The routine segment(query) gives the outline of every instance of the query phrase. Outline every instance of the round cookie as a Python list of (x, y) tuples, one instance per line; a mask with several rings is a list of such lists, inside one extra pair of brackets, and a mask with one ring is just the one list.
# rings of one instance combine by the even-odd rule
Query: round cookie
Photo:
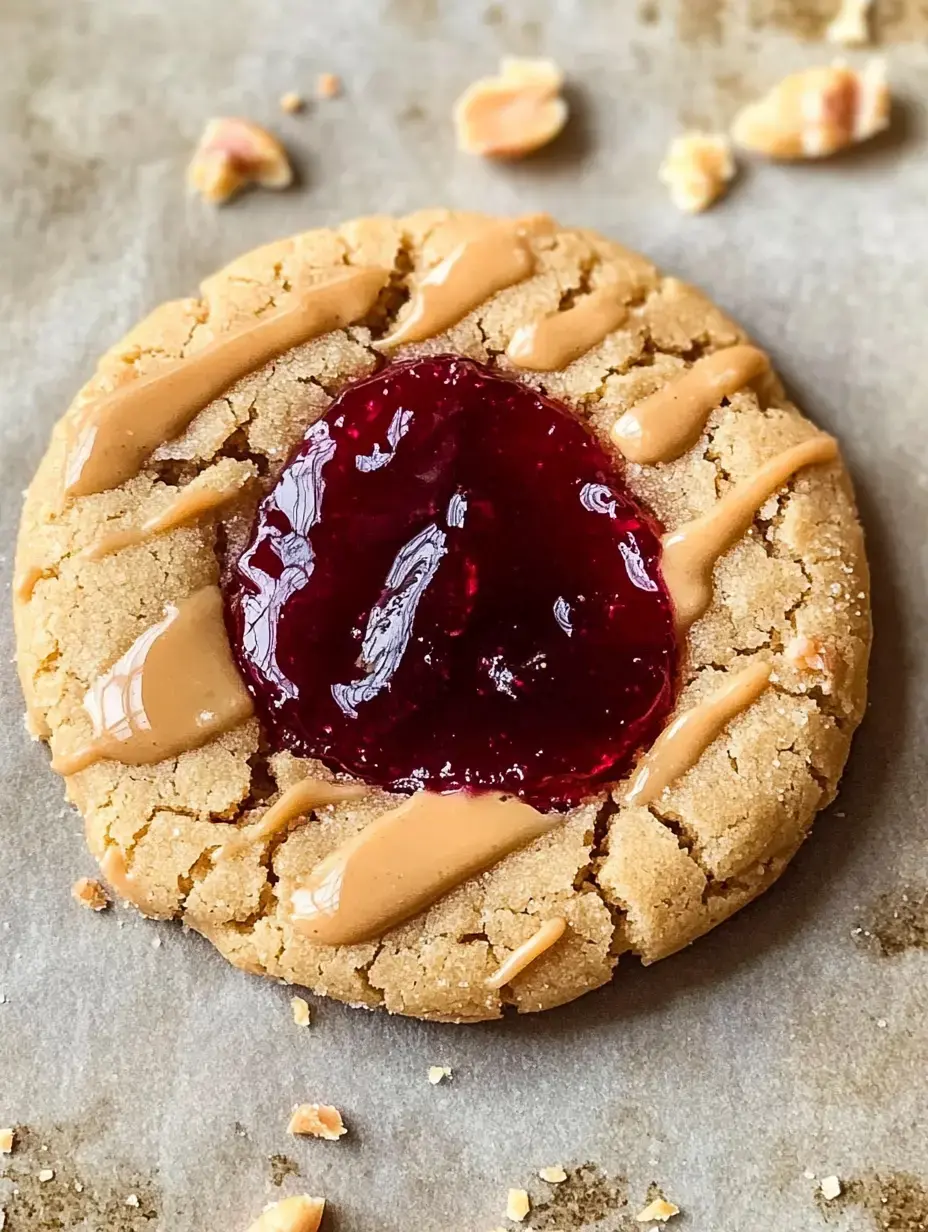
[[(182, 919), (236, 964), (349, 1002), (427, 1018), (461, 1021), (497, 1017), (507, 1003), (524, 1013), (558, 1005), (608, 981), (626, 951), (648, 963), (679, 949), (737, 910), (774, 881), (808, 832), (815, 813), (832, 799), (864, 706), (870, 633), (867, 568), (850, 483), (839, 460), (796, 470), (762, 502), (752, 522), (715, 563), (709, 608), (687, 629), (676, 715), (682, 715), (752, 667), (770, 675), (769, 683), (653, 801), (631, 790), (633, 775), (569, 811), (557, 826), (373, 941), (319, 945), (295, 928), (286, 904), (306, 871), (401, 801), (378, 790), (324, 808), (258, 843), (230, 846), (229, 834), (259, 821), (287, 789), (308, 776), (333, 780), (326, 767), (269, 748), (253, 716), (204, 744), (148, 765), (101, 760), (67, 776), (68, 795), (86, 819), (88, 844), (117, 890), (150, 916)], [(384, 359), (376, 344), (408, 322), (426, 274), (491, 225), (481, 216), (427, 210), (402, 219), (368, 218), (269, 245), (244, 256), (202, 284), (200, 297), (162, 305), (107, 354), (60, 424), (26, 497), (18, 545), (15, 611), (19, 666), (32, 734), (47, 740), (61, 764), (87, 741), (91, 725), (83, 703), (88, 688), (175, 604), (213, 583), (247, 541), (256, 507), (303, 435), (346, 384), (374, 372)], [(771, 461), (816, 434), (769, 372), (720, 398), (680, 457), (654, 463), (626, 461), (617, 450), (613, 429), (625, 413), (676, 382), (700, 360), (747, 341), (743, 333), (698, 292), (612, 242), (584, 230), (530, 225), (525, 239), (533, 266), (445, 328), (392, 350), (390, 358), (458, 354), (512, 375), (565, 405), (589, 426), (622, 467), (626, 484), (671, 534), (711, 511)], [(344, 273), (347, 265), (390, 271), (375, 305), (359, 321), (293, 347), (226, 389), (115, 488), (64, 497), (70, 434), (82, 409), (290, 303), (298, 286)], [(620, 321), (582, 354), (552, 369), (518, 368), (506, 354), (520, 328), (588, 302), (607, 286), (622, 298)], [(92, 551), (102, 536), (150, 521), (193, 481), (239, 492), (219, 509), (104, 555)], [(500, 988), (491, 977), (500, 965), (552, 918), (567, 922), (556, 942)]]

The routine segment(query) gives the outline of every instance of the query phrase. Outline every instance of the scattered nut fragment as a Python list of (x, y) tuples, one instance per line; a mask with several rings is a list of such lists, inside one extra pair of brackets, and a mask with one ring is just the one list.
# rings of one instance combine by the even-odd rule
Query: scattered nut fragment
[(138, 1196), (134, 1193), (130, 1193), (125, 1199), (125, 1205), (129, 1207), (136, 1208), (140, 1207), (140, 1202)]
[(302, 997), (294, 995), (291, 999), (291, 1007), (293, 1020), (295, 1024), (301, 1027), (308, 1027), (310, 1024), (310, 1008), (308, 1002)]
[(287, 91), (279, 98), (279, 105), (282, 111), (287, 114), (295, 114), (301, 111), (304, 107), (305, 103), (303, 98), (297, 91)]
[(45, 1183), (53, 1179), (54, 1175), (54, 1170), (50, 1168), (44, 1168), (37, 1173), (37, 1177), (40, 1182)]
[(313, 1104), (301, 1104), (294, 1108), (287, 1128), (289, 1133), (295, 1135), (306, 1135), (335, 1141), (348, 1132), (343, 1122), (340, 1112), (332, 1106)]
[(493, 157), (522, 157), (545, 145), (560, 133), (568, 119), (568, 105), (560, 95), (564, 74), (553, 61), (546, 59), (523, 59), (508, 57), (502, 59), (498, 76), (479, 79), (467, 88), (454, 105), (454, 117), (458, 148), (464, 152)]
[[(823, 642), (798, 633), (785, 647), (783, 653), (787, 662), (798, 671), (823, 673), (830, 676), (834, 666), (834, 651)], [(821, 686), (824, 693), (831, 693), (831, 681), (827, 680)]]
[(330, 72), (324, 72), (318, 76), (316, 86), (316, 94), (318, 98), (328, 100), (339, 96), (342, 89), (342, 85), (341, 80), (338, 75)]
[(659, 180), (668, 186), (673, 204), (682, 211), (692, 213), (701, 212), (722, 195), (735, 173), (735, 165), (729, 140), (724, 134), (713, 134), (693, 131), (674, 138), (659, 169)]
[(567, 1180), (567, 1174), (563, 1167), (559, 1166), (552, 1166), (544, 1167), (539, 1170), (539, 1177), (548, 1183), (557, 1184)]
[(307, 1195), (299, 1195), (284, 1199), (268, 1206), (253, 1224), (249, 1227), (248, 1232), (317, 1232), (325, 1207), (325, 1200)]
[(13, 1149), (15, 1138), (15, 1130), (11, 1127), (4, 1127), (0, 1129), (0, 1154), (11, 1154)]
[(430, 1084), (435, 1085), (440, 1084), (445, 1078), (449, 1079), (453, 1076), (451, 1067), (434, 1065), (429, 1067), (428, 1072), (428, 1080)]
[(870, 33), (868, 19), (874, 0), (841, 0), (840, 6), (835, 16), (825, 29), (825, 37), (827, 41), (846, 46), (860, 46), (870, 43)]
[(820, 1191), (823, 1198), (827, 1201), (832, 1201), (841, 1195), (842, 1191), (841, 1182), (837, 1176), (833, 1175), (828, 1177), (823, 1178), (820, 1183)]
[(766, 95), (740, 111), (732, 125), (732, 136), (737, 146), (777, 159), (810, 159), (828, 156), (851, 145), (868, 139), (888, 126), (890, 103), (884, 61), (875, 59), (861, 73), (839, 62), (829, 67), (816, 67), (787, 76)]
[(205, 201), (221, 205), (242, 188), (252, 183), (267, 188), (281, 189), (290, 185), (294, 176), (283, 145), (272, 134), (249, 120), (230, 117), (212, 119), (207, 123), (188, 169), (188, 183)]
[(71, 892), (73, 898), (82, 906), (97, 913), (109, 907), (110, 900), (103, 885), (97, 880), (85, 877), (80, 879), (73, 884)]
[(679, 1213), (679, 1207), (661, 1197), (657, 1197), (646, 1207), (636, 1215), (636, 1221), (642, 1222), (655, 1221), (665, 1222)]
[(523, 1189), (510, 1188), (507, 1197), (506, 1217), (513, 1221), (520, 1222), (524, 1220), (530, 1211), (530, 1201), (527, 1192)]

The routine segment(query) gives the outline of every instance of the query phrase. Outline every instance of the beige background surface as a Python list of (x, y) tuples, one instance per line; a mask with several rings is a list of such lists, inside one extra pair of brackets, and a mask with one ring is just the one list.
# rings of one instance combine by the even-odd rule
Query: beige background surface
[[(886, 48), (900, 103), (892, 135), (823, 167), (748, 167), (726, 203), (698, 220), (678, 216), (654, 178), (664, 145), (683, 123), (723, 124), (745, 97), (832, 50), (798, 38), (795, 12), (831, 7), (778, 0), (690, 0), (679, 13), (670, 2), (432, 0), (0, 0), (0, 205), (2, 568), (6, 587), (20, 498), (51, 426), (99, 353), (157, 301), (189, 292), (201, 277), (243, 249), (291, 231), (361, 213), (444, 203), (508, 212), (543, 209), (618, 237), (705, 288), (769, 347), (800, 403), (842, 441), (856, 478), (872, 556), (877, 634), (871, 706), (838, 801), (775, 891), (695, 948), (648, 971), (623, 965), (615, 985), (545, 1017), (463, 1029), (393, 1020), (319, 1002), (309, 1032), (291, 1024), (287, 990), (233, 971), (201, 940), (120, 910), (93, 917), (70, 902), (69, 885), (93, 866), (42, 749), (24, 737), (7, 619), (0, 668), (3, 855), (0, 882), (0, 1122), (28, 1126), (0, 1184), (9, 1232), (65, 1227), (235, 1232), (270, 1199), (305, 1187), (330, 1197), (340, 1230), (488, 1229), (501, 1222), (507, 1186), (524, 1183), (540, 1197), (539, 1165), (594, 1163), (611, 1177), (627, 1178), (630, 1205), (600, 1225), (620, 1227), (654, 1180), (685, 1210), (680, 1232), (807, 1232), (824, 1226), (809, 1173), (850, 1178), (902, 1170), (928, 1180), (926, 1085), (928, 953), (876, 957), (859, 934), (881, 893), (925, 892), (928, 881), (924, 765), (928, 703), (924, 640), (928, 510), (926, 283), (928, 184), (928, 16), (901, 0), (881, 4)], [(497, 168), (455, 154), (448, 117), (454, 95), (503, 52), (555, 54), (569, 74), (575, 115), (564, 139), (529, 163)], [(226, 111), (269, 121), (289, 141), (302, 184), (284, 195), (250, 195), (218, 214), (185, 197), (182, 170), (205, 118)], [(290, 1141), (284, 1132), (289, 1107), (302, 1098), (336, 1102), (352, 1130), (340, 1144)], [(346, 95), (289, 119), (276, 111), (279, 94), (311, 86), (322, 69), (342, 74)], [(274, 1187), (269, 1155), (288, 1154), (303, 1174)], [(535, 1224), (568, 1232), (596, 1212), (539, 1215)], [(830, 1212), (832, 1227), (869, 1227), (868, 1216), (852, 1205)], [(430, 1088), (428, 1065), (452, 1065), (453, 1083)], [(34, 1176), (44, 1166), (57, 1172), (44, 1187)]]

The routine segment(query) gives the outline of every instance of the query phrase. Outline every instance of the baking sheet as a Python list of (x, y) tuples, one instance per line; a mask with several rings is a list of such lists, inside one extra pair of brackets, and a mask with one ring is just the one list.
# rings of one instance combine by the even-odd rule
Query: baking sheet
[[(199, 937), (119, 911), (82, 913), (68, 897), (73, 878), (95, 870), (43, 750), (24, 736), (7, 619), (0, 665), (3, 858), (0, 862), (0, 1122), (24, 1126), (0, 1187), (9, 1232), (79, 1227), (215, 1232), (244, 1228), (267, 1200), (304, 1189), (328, 1196), (340, 1231), (486, 1228), (501, 1224), (507, 1187), (525, 1184), (540, 1205), (553, 1191), (534, 1175), (541, 1165), (587, 1165), (555, 1208), (535, 1211), (533, 1225), (569, 1231), (604, 1215), (602, 1229), (626, 1226), (655, 1181), (682, 1209), (680, 1232), (808, 1231), (824, 1225), (813, 1178), (901, 1174), (915, 1220), (892, 1228), (928, 1228), (925, 1077), (928, 954), (917, 949), (917, 896), (928, 884), (924, 774), (928, 691), (925, 622), (928, 504), (925, 319), (928, 179), (928, 21), (915, 3), (877, 3), (900, 108), (891, 134), (821, 167), (749, 166), (725, 203), (697, 220), (677, 215), (654, 176), (665, 143), (683, 124), (722, 125), (746, 97), (833, 49), (799, 39), (830, 6), (769, 0), (541, 1), (319, 0), (1, 0), (0, 199), (2, 570), (7, 589), (20, 496), (53, 424), (98, 354), (159, 300), (189, 293), (201, 277), (246, 248), (296, 230), (358, 214), (444, 203), (507, 213), (539, 209), (616, 236), (706, 289), (768, 347), (801, 404), (842, 442), (856, 479), (873, 564), (876, 635), (871, 705), (838, 800), (775, 890), (694, 948), (649, 970), (624, 962), (616, 984), (546, 1016), (468, 1027), (427, 1025), (315, 1001), (309, 1031), (292, 1025), (288, 989), (234, 971)], [(573, 118), (565, 139), (521, 166), (490, 166), (455, 153), (448, 116), (456, 92), (504, 53), (555, 55), (570, 75)], [(287, 194), (250, 194), (218, 214), (184, 196), (183, 167), (205, 118), (225, 112), (267, 121), (288, 140), (302, 183)], [(284, 1131), (290, 1106), (305, 1099), (337, 1103), (352, 1131), (339, 1144), (289, 1139)], [(285, 89), (311, 90), (318, 71), (340, 73), (346, 94), (285, 118), (275, 104)], [(883, 957), (868, 930), (881, 894), (885, 918), (896, 921), (903, 952)], [(833, 1227), (871, 1227), (865, 1206), (840, 1199), (826, 1210)], [(452, 1082), (429, 1086), (429, 1064), (452, 1066)]]

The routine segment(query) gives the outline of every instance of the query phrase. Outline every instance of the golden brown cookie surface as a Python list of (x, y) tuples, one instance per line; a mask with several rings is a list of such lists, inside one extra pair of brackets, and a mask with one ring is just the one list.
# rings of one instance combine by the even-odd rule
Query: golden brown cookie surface
[[(804, 837), (815, 813), (833, 796), (863, 704), (870, 631), (866, 562), (848, 480), (839, 462), (800, 471), (763, 504), (755, 520), (715, 566), (712, 605), (690, 628), (678, 712), (714, 694), (731, 676), (759, 662), (769, 664), (772, 684), (652, 803), (623, 804), (627, 784), (571, 812), (562, 824), (374, 942), (335, 947), (313, 944), (294, 930), (283, 905), (297, 880), (332, 850), (399, 801), (378, 793), (318, 809), (311, 824), (273, 834), (256, 846), (222, 852), (231, 825), (254, 824), (285, 789), (321, 767), (264, 751), (254, 718), (203, 746), (147, 767), (103, 761), (68, 778), (69, 795), (86, 819), (89, 845), (121, 889), (149, 914), (182, 918), (240, 966), (292, 980), (339, 999), (424, 1017), (471, 1019), (497, 1016), (507, 1002), (526, 1012), (560, 1004), (607, 981), (623, 950), (651, 961), (677, 949), (732, 913), (774, 880)], [(390, 283), (368, 320), (298, 346), (232, 386), (120, 487), (71, 500), (62, 499), (66, 423), (59, 425), (27, 497), (17, 552), (21, 594), (16, 604), (20, 671), (34, 731), (66, 755), (87, 736), (84, 692), (165, 610), (219, 578), (219, 556), (244, 541), (258, 494), (252, 489), (202, 519), (94, 559), (80, 553), (106, 535), (158, 516), (184, 486), (216, 464), (268, 481), (338, 390), (382, 362), (375, 343), (405, 320), (405, 294), (483, 223), (478, 218), (431, 210), (401, 220), (365, 219), (272, 244), (247, 255), (203, 283), (201, 298), (162, 305), (106, 356), (79, 401), (138, 380), (288, 301), (296, 286), (354, 265), (392, 270)], [(512, 373), (576, 411), (611, 449), (612, 430), (622, 415), (707, 355), (745, 341), (743, 333), (698, 293), (609, 241), (584, 231), (540, 228), (530, 239), (535, 273), (501, 289), (445, 331), (399, 348), (400, 357), (455, 352)], [(626, 482), (671, 532), (699, 517), (773, 458), (815, 433), (771, 378), (725, 397), (694, 444), (670, 463), (625, 465)], [(506, 354), (517, 334), (549, 313), (569, 311), (614, 286), (628, 309), (624, 319), (577, 359), (552, 372), (515, 366)], [(562, 937), (500, 990), (486, 984), (503, 962), (553, 918), (567, 921)]]

